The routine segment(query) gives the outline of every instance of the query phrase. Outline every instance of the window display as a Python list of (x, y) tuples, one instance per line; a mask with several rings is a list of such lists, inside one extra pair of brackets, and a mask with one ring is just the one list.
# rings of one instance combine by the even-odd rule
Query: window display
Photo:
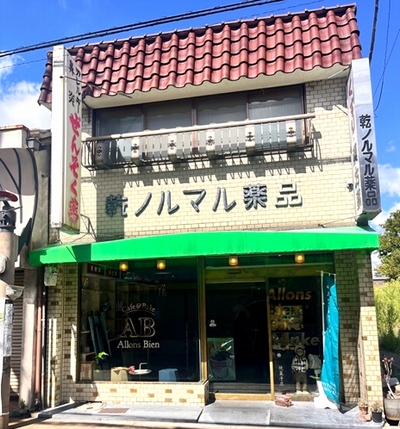
[[(92, 379), (106, 381), (160, 381), (164, 376), (165, 369), (173, 368), (176, 381), (199, 381), (199, 362), (198, 303), (197, 281), (164, 275), (161, 281), (154, 272), (127, 273), (122, 276), (117, 270), (113, 279), (110, 272), (100, 270), (96, 274), (86, 273), (82, 276), (81, 299), (81, 333), (80, 337), (81, 361), (81, 381)], [(92, 378), (88, 373), (88, 364), (92, 366)], [(87, 271), (91, 271), (88, 263)]]
[[(272, 346), (274, 357), (274, 377), (276, 391), (281, 393), (294, 392), (301, 394), (309, 394), (309, 385), (315, 385), (315, 366), (314, 361), (322, 352), (321, 307), (320, 277), (298, 277), (296, 278), (270, 279), (269, 297), (270, 301), (270, 318), (271, 324)], [(309, 356), (313, 357), (312, 366), (309, 362)]]

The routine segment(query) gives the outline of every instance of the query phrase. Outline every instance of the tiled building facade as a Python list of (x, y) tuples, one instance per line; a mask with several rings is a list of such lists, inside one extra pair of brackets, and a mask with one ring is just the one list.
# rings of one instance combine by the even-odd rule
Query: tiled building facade
[[(244, 61), (245, 32), (241, 23), (112, 43), (70, 49), (86, 83), (82, 124), (81, 212), (86, 230), (77, 237), (62, 234), (56, 237), (63, 243), (31, 254), (33, 265), (58, 264), (57, 286), (48, 288), (46, 388), (49, 406), (66, 401), (99, 400), (126, 403), (204, 405), (219, 388), (227, 397), (272, 398), (278, 391), (297, 395), (288, 362), (299, 344), (309, 353), (323, 358), (324, 306), (328, 305), (322, 293), (324, 276), (336, 279), (339, 310), (341, 402), (354, 403), (359, 398), (380, 402), (382, 394), (370, 254), (377, 245), (377, 234), (357, 224), (346, 87), (352, 60), (361, 59), (353, 7), (331, 9), (262, 20), (255, 31), (249, 22), (249, 34), (264, 35), (280, 45), (281, 22), (284, 30), (284, 66), (278, 71), (279, 55), (270, 47), (266, 55), (271, 69), (252, 76), (251, 55)], [(222, 73), (228, 62), (220, 54), (228, 28), (230, 32), (231, 75), (210, 85), (205, 76), (208, 62), (202, 38), (213, 44), (213, 73)], [(188, 50), (191, 44), (202, 54), (193, 54), (195, 76), (186, 86), (171, 78), (174, 59), (181, 63), (177, 71), (189, 66), (190, 58), (184, 61), (178, 52)], [(301, 112), (283, 114), (285, 106), (266, 116), (268, 100), (293, 100), (299, 93)], [(224, 370), (212, 368), (213, 347), (220, 347), (229, 342), (230, 363)], [(245, 338), (237, 331), (236, 318), (223, 308), (230, 306), (235, 314), (245, 299)], [(48, 63), (40, 102), (50, 104), (51, 98)], [(246, 100), (245, 118), (238, 118), (232, 105), (236, 98)], [(176, 108), (182, 119), (182, 126), (168, 126), (168, 116)], [(295, 65), (299, 53), (298, 28), (303, 28), (303, 65)], [(129, 105), (139, 108), (143, 130), (130, 128), (136, 117)], [(146, 72), (157, 56), (161, 66), (156, 71)], [(98, 351), (109, 350), (106, 364), (98, 358)], [(250, 113), (261, 105), (264, 116), (255, 118)], [(190, 106), (192, 123), (188, 124), (184, 106)], [(214, 115), (224, 115), (228, 110), (234, 116), (223, 121)], [(300, 264), (294, 263), (294, 256), (299, 253), (306, 259)], [(128, 130), (122, 129), (124, 115), (130, 119)], [(164, 271), (155, 269), (158, 259), (164, 261)], [(231, 255), (239, 259), (233, 267), (227, 263)], [(257, 133), (262, 133), (262, 148), (257, 147)], [(234, 58), (241, 58), (233, 78)], [(145, 45), (143, 56), (139, 62), (138, 47)], [(140, 304), (147, 311), (135, 318)], [(97, 364), (104, 378), (96, 381)], [(332, 29), (335, 20), (334, 34), (326, 38), (327, 28)], [(121, 270), (119, 262), (127, 262), (128, 272)], [(321, 61), (316, 60), (316, 46), (320, 46)], [(123, 325), (118, 325), (119, 311), (124, 314)], [(201, 113), (208, 117), (208, 123), (201, 124)], [(282, 307), (293, 314), (284, 319)], [(150, 370), (138, 373), (139, 363)], [(152, 129), (151, 120), (163, 125)], [(129, 141), (128, 158), (124, 146)], [(247, 361), (240, 355), (247, 351)], [(90, 375), (82, 373), (89, 366)], [(141, 73), (142, 87), (137, 84)]]

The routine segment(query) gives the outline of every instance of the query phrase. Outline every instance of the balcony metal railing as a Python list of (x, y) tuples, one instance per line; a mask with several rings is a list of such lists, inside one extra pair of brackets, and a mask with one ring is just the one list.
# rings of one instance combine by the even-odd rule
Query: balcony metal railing
[(279, 117), (260, 120), (233, 121), (228, 123), (140, 132), (135, 133), (117, 134), (87, 138), (83, 140), (82, 165), (90, 170), (121, 168), (134, 165), (146, 165), (154, 163), (167, 162), (178, 163), (198, 159), (215, 159), (227, 157), (256, 156), (261, 154), (286, 152), (310, 149), (313, 145), (313, 141), (311, 129), (311, 121), (315, 114), (303, 114), (284, 117)]

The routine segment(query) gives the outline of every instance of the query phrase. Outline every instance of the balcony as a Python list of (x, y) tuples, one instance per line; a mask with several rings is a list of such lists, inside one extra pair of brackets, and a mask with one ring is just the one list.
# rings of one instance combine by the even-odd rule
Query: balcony
[(89, 170), (100, 170), (150, 165), (156, 163), (179, 163), (204, 159), (216, 159), (258, 156), (268, 154), (312, 150), (313, 144), (311, 121), (315, 116), (314, 114), (302, 114), (288, 117), (279, 117), (260, 120), (250, 120), (171, 129), (95, 137), (91, 137), (83, 140), (82, 165)]

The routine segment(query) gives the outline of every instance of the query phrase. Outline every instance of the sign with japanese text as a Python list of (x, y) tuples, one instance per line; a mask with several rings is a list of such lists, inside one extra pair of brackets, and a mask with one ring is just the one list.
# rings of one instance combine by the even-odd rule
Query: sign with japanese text
[(81, 70), (63, 46), (54, 46), (53, 56), (52, 118), (52, 144), (51, 167), (52, 182), (51, 201), (51, 226), (72, 233), (78, 233), (80, 229), (80, 184), (81, 152), (81, 129), (82, 125), (81, 108), (82, 103), (81, 96)]
[[(200, 213), (200, 206), (206, 198), (213, 198), (213, 204), (210, 208), (214, 213), (218, 210), (223, 210), (229, 212), (237, 207), (238, 203), (232, 194), (229, 197), (226, 188), (217, 187), (214, 195), (208, 195), (206, 189), (187, 189), (182, 191), (185, 204), (190, 204), (192, 208), (196, 213)], [(141, 216), (147, 209), (150, 210), (149, 205), (153, 198), (153, 194), (148, 192), (145, 199), (141, 205), (128, 212), (129, 204), (128, 198), (120, 194), (116, 195), (111, 194), (105, 198), (105, 213), (110, 217), (119, 215), (125, 218), (133, 214), (137, 217)], [(246, 210), (266, 209), (268, 200), (266, 184), (257, 183), (244, 186), (242, 190), (241, 200)], [(296, 183), (290, 183), (286, 184), (281, 184), (273, 204), (278, 208), (286, 208), (301, 207), (303, 203), (303, 198), (298, 192)], [(156, 209), (156, 213), (160, 216), (164, 211), (169, 215), (175, 215), (181, 208), (182, 202), (173, 202), (183, 197), (178, 193), (172, 194), (171, 190), (162, 191), (156, 196), (158, 202), (152, 207)]]
[(351, 151), (353, 171), (353, 183), (355, 199), (355, 205), (357, 221), (359, 225), (367, 224), (369, 220), (375, 218), (381, 211), (378, 171), (376, 152), (376, 143), (373, 107), (369, 65), (369, 60), (366, 58), (352, 61), (351, 70), (347, 86), (347, 100), (349, 112), (349, 121), (351, 141)]

